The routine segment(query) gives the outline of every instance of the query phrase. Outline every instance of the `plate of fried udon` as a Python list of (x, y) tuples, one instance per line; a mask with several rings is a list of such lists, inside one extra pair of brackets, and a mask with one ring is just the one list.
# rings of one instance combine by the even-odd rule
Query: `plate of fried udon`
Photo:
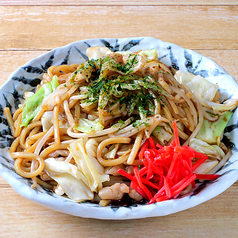
[(137, 37), (115, 39), (111, 38), (82, 40), (53, 50), (32, 60), (13, 72), (6, 83), (0, 88), (1, 106), (0, 175), (11, 185), (14, 190), (26, 198), (39, 204), (58, 211), (76, 216), (101, 219), (133, 219), (169, 215), (195, 206), (213, 198), (229, 188), (238, 178), (237, 144), (238, 146), (237, 125), (238, 85), (234, 78), (212, 60), (197, 53), (174, 44), (149, 37)]

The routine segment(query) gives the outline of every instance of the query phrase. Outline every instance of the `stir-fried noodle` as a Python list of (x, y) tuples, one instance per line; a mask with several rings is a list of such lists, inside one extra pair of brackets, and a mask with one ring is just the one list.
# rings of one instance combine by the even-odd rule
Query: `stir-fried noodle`
[[(120, 200), (125, 193), (134, 200), (138, 202), (143, 198), (140, 193), (130, 188), (124, 177), (116, 171), (120, 168), (124, 170), (133, 175), (133, 166), (143, 164), (138, 157), (138, 153), (141, 147), (150, 136), (156, 143), (162, 146), (169, 145), (174, 138), (173, 131), (173, 122), (177, 122), (178, 133), (181, 143), (192, 147), (197, 151), (208, 155), (208, 159), (200, 169), (200, 173), (215, 173), (229, 159), (230, 151), (221, 141), (221, 137), (203, 138), (204, 125), (221, 121), (229, 120), (231, 111), (238, 103), (236, 99), (231, 99), (222, 104), (219, 101), (219, 91), (217, 85), (213, 85), (199, 76), (177, 72), (158, 61), (156, 50), (133, 52), (122, 52), (112, 53), (109, 49), (101, 47), (96, 47), (87, 49), (88, 61), (80, 65), (76, 64), (55, 66), (51, 66), (43, 76), (41, 84), (37, 86), (35, 94), (25, 93), (25, 102), (11, 115), (9, 108), (3, 109), (15, 139), (9, 151), (11, 156), (15, 161), (15, 170), (20, 176), (33, 179), (33, 187), (39, 185), (51, 189), (58, 195), (66, 194), (70, 198), (77, 201), (91, 200), (99, 202), (103, 206), (108, 204), (112, 200)], [(196, 80), (200, 80), (200, 86), (206, 88), (201, 82), (214, 89), (208, 93), (191, 88), (192, 83), (196, 85)], [(187, 193), (192, 189), (189, 185), (182, 194)]]

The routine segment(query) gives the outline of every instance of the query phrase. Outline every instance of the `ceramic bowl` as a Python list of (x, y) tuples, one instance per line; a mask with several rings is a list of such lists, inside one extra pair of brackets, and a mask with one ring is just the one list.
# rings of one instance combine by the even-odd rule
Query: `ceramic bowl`
[(37, 186), (36, 190), (31, 188), (31, 179), (23, 178), (16, 173), (13, 166), (13, 161), (9, 155), (8, 151), (13, 139), (10, 129), (3, 113), (3, 107), (9, 106), (12, 113), (22, 100), (24, 91), (33, 91), (35, 86), (39, 83), (42, 75), (52, 65), (58, 65), (84, 62), (87, 58), (85, 53), (87, 48), (93, 46), (105, 46), (114, 51), (136, 51), (157, 48), (159, 60), (168, 65), (185, 72), (188, 71), (194, 74), (202, 76), (208, 80), (219, 85), (222, 99), (228, 98), (238, 98), (238, 85), (233, 77), (228, 74), (225, 70), (210, 59), (190, 50), (185, 49), (177, 45), (148, 37), (135, 37), (137, 38), (105, 39), (92, 39), (75, 42), (63, 47), (57, 48), (47, 53), (32, 60), (12, 73), (8, 81), (0, 88), (0, 99), (1, 103), (0, 108), (0, 174), (12, 187), (17, 192), (26, 198), (39, 204), (58, 211), (76, 216), (101, 219), (132, 219), (159, 216), (163, 216), (181, 211), (195, 206), (215, 197), (231, 186), (238, 178), (238, 154), (237, 150), (238, 146), (237, 125), (238, 114), (236, 110), (225, 131), (225, 139), (231, 144), (233, 154), (229, 160), (222, 169), (217, 173), (221, 175), (216, 181), (202, 183), (189, 195), (179, 198), (149, 205), (117, 206), (113, 206), (101, 207), (98, 205), (86, 202), (80, 204), (62, 196), (58, 196), (51, 191)]

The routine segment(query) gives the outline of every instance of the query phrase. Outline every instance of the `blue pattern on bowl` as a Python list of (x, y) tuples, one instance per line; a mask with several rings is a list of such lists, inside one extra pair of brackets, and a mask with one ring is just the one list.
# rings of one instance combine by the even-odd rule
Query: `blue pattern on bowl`
[(46, 207), (77, 216), (104, 219), (131, 219), (166, 215), (190, 208), (208, 200), (216, 196), (221, 193), (229, 187), (238, 179), (238, 175), (237, 171), (238, 167), (237, 151), (238, 139), (236, 135), (238, 125), (237, 121), (238, 117), (236, 110), (225, 131), (225, 138), (231, 143), (233, 155), (226, 164), (219, 172), (222, 176), (215, 181), (205, 182), (201, 184), (189, 195), (173, 200), (147, 205), (117, 206), (100, 207), (99, 205), (86, 202), (80, 204), (69, 199), (63, 196), (59, 196), (47, 189), (37, 186), (36, 190), (31, 188), (31, 179), (23, 178), (15, 172), (13, 161), (9, 155), (8, 150), (13, 140), (10, 128), (3, 114), (3, 109), (5, 106), (9, 107), (11, 112), (15, 111), (18, 105), (23, 98), (23, 91), (33, 91), (35, 86), (39, 84), (41, 76), (52, 65), (79, 63), (83, 62), (88, 59), (85, 53), (87, 48), (93, 46), (105, 46), (114, 52), (127, 50), (134, 51), (157, 48), (159, 60), (168, 65), (183, 71), (188, 71), (194, 74), (202, 76), (214, 83), (218, 83), (223, 100), (227, 98), (238, 97), (238, 86), (233, 77), (226, 73), (226, 71), (210, 59), (199, 54), (191, 50), (184, 49), (174, 44), (165, 42), (154, 38), (146, 37), (136, 37), (138, 38), (106, 39), (93, 39), (76, 42), (53, 50), (31, 61), (19, 68), (11, 75), (9, 79), (0, 89), (0, 98), (1, 102), (0, 109), (0, 174), (18, 193), (27, 198)]

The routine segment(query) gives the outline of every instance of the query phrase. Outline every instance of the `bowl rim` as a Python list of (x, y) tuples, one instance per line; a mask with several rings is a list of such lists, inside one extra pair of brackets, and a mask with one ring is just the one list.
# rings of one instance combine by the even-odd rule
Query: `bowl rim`
[[(103, 208), (92, 204), (84, 203), (80, 204), (69, 200), (64, 198), (59, 198), (59, 204), (55, 201), (55, 197), (50, 197), (43, 193), (36, 196), (35, 190), (32, 189), (27, 185), (23, 183), (18, 179), (10, 175), (7, 169), (0, 164), (0, 174), (10, 185), (15, 191), (24, 197), (32, 201), (49, 208), (58, 211), (76, 216), (101, 219), (134, 219), (167, 215), (191, 208), (211, 199), (223, 192), (238, 180), (238, 173), (230, 172), (234, 174), (233, 178), (226, 181), (224, 180), (225, 184), (221, 190), (214, 189), (209, 193), (204, 196), (199, 197), (193, 196), (193, 204), (191, 207), (189, 195), (175, 200), (170, 200), (158, 203), (147, 205), (138, 205), (134, 207), (127, 207), (113, 208), (110, 206)], [(208, 57), (206, 57), (199, 53), (193, 50), (186, 49), (173, 43), (163, 41), (153, 37), (132, 37), (128, 38), (103, 38), (87, 39), (73, 42), (64, 46), (58, 47), (32, 59), (23, 65), (19, 67), (13, 72), (10, 75), (7, 81), (2, 84), (0, 88), (0, 93), (9, 84), (14, 76), (18, 74), (20, 70), (24, 67), (40, 60), (55, 51), (64, 51), (75, 44), (80, 44), (83, 42), (88, 42), (95, 41), (102, 39), (109, 41), (117, 40), (120, 41), (128, 41), (142, 38), (148, 40), (155, 41), (159, 44), (168, 44), (175, 48), (186, 50), (193, 54), (195, 54), (199, 57), (203, 57), (211, 62), (222, 72), (223, 72), (231, 77), (228, 78), (238, 85), (236, 80), (214, 61)], [(158, 214), (156, 210), (166, 208), (165, 211)], [(62, 208), (62, 202), (64, 202), (64, 206)], [(173, 210), (176, 205), (177, 209)]]

